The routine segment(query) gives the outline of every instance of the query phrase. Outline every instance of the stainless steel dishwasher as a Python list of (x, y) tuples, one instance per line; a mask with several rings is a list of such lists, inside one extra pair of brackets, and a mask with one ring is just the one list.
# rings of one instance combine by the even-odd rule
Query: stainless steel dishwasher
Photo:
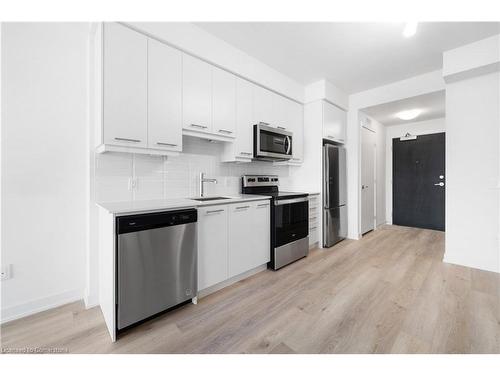
[(117, 217), (117, 325), (118, 331), (182, 303), (191, 300), (196, 304), (197, 285), (197, 211), (193, 209)]

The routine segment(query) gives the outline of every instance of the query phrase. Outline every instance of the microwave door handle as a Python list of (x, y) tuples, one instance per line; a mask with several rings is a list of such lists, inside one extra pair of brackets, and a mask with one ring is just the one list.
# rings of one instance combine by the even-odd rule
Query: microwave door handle
[(289, 155), (290, 153), (291, 144), (291, 140), (289, 136), (286, 136), (285, 140), (286, 150), (286, 154)]

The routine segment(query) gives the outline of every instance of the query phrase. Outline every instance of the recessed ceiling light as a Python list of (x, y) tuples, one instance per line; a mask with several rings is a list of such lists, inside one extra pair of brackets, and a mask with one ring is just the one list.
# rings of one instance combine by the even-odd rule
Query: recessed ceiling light
[(413, 110), (408, 110), (397, 113), (396, 116), (397, 117), (402, 120), (410, 120), (414, 119), (419, 116), (422, 112), (422, 110), (418, 109), (411, 109)]
[(407, 38), (408, 38), (416, 34), (418, 23), (416, 22), (407, 22), (405, 25), (403, 32), (403, 36)]

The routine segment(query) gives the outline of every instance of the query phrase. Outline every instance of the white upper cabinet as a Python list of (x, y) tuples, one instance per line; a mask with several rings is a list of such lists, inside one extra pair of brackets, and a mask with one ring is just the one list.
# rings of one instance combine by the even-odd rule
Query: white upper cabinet
[(253, 156), (253, 127), (254, 123), (253, 114), (253, 84), (241, 78), (236, 78), (236, 137), (233, 143), (225, 143), (223, 155), (221, 160), (225, 162), (250, 162)]
[(183, 80), (183, 128), (201, 132), (212, 132), (212, 66), (200, 60), (183, 53), (183, 70), (182, 74)]
[(290, 100), (280, 95), (271, 92), (272, 96), (272, 102), (273, 120), (271, 125), (275, 127), (283, 130), (292, 131), (291, 126), (289, 114), (288, 112), (290, 107)]
[(346, 139), (346, 135), (347, 113), (339, 108), (327, 102), (323, 101), (323, 138), (331, 140), (342, 143), (345, 143)]
[(177, 151), (182, 151), (182, 56), (181, 52), (155, 40), (149, 38), (148, 43), (148, 147), (157, 149)]
[(236, 117), (237, 127), (237, 137), (235, 142), (236, 150), (236, 154), (238, 157), (253, 158), (253, 127), (254, 123), (253, 112), (253, 84), (245, 80), (238, 78), (236, 87), (237, 87)]
[(268, 90), (254, 84), (253, 89), (254, 98), (253, 96), (254, 114), (254, 123), (257, 124), (261, 122), (268, 124), (271, 126), (275, 126), (275, 112), (273, 108), (273, 99), (274, 93)]
[(250, 160), (253, 156), (253, 127), (254, 123), (253, 110), (253, 91), (254, 85), (248, 81), (238, 78), (236, 86), (237, 88), (236, 113), (237, 133), (237, 137), (231, 149), (232, 154), (225, 158), (233, 161), (235, 160), (246, 159)]
[(147, 147), (147, 48), (148, 38), (124, 26), (114, 23), (107, 23), (104, 25), (103, 72), (103, 141), (107, 144), (122, 146)]
[(219, 135), (231, 137), (235, 137), (236, 133), (236, 76), (221, 69), (216, 67), (212, 67), (212, 94), (213, 132)]
[(292, 156), (291, 163), (301, 163), (303, 160), (303, 156), (304, 152), (303, 147), (304, 136), (303, 117), (303, 105), (290, 100), (288, 100), (287, 105), (287, 123), (288, 125), (287, 130), (293, 131)]

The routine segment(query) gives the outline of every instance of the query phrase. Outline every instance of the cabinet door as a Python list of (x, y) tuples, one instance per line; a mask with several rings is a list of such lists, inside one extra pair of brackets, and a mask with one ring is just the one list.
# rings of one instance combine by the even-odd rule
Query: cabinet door
[(228, 263), (229, 277), (235, 276), (250, 270), (269, 261), (270, 253), (270, 244), (269, 201), (265, 202), (257, 202), (263, 206), (250, 202), (245, 202), (229, 206), (229, 218), (228, 223), (229, 237), (229, 250)]
[(183, 123), (183, 127), (186, 129), (204, 132), (212, 132), (212, 67), (206, 63), (189, 55), (183, 54)]
[(152, 148), (177, 151), (182, 151), (182, 59), (181, 52), (155, 40), (149, 38), (148, 43), (148, 147)]
[(231, 137), (235, 137), (236, 133), (236, 76), (216, 67), (212, 67), (212, 73), (213, 87), (212, 94), (213, 106), (212, 104), (213, 118), (213, 130), (215, 134)]
[(290, 129), (293, 133), (292, 152), (292, 161), (298, 163), (303, 162), (303, 150), (304, 146), (303, 144), (304, 140), (303, 115), (303, 106), (300, 104), (290, 100), (288, 100), (287, 107), (287, 116), (288, 118), (287, 123), (290, 124)]
[(254, 123), (253, 118), (253, 84), (245, 80), (238, 78), (236, 84), (237, 101), (236, 102), (236, 115), (237, 131), (235, 143), (235, 147), (236, 153), (235, 157), (252, 158), (253, 154), (253, 127)]
[(228, 253), (227, 230), (228, 223), (227, 206), (212, 206), (198, 209), (198, 290), (202, 290), (225, 280), (228, 278)]
[(273, 118), (272, 125), (280, 129), (285, 130), (292, 131), (292, 125), (290, 122), (290, 117), (288, 112), (290, 108), (290, 100), (278, 94), (272, 93), (272, 102)]
[(253, 203), (253, 220), (252, 228), (255, 234), (252, 236), (253, 240), (253, 249), (250, 264), (251, 268), (250, 269), (269, 262), (270, 260), (270, 206), (270, 201), (259, 201)]
[(335, 106), (327, 102), (323, 102), (323, 138), (324, 138), (339, 142), (344, 143), (346, 138), (345, 139), (346, 130), (347, 116), (346, 112)]
[(261, 122), (265, 123), (271, 126), (274, 126), (274, 122), (273, 99), (273, 93), (270, 91), (254, 84), (253, 88), (254, 96), (254, 124)]
[(119, 24), (113, 23), (105, 23), (104, 28), (103, 71), (103, 111), (104, 143), (123, 146), (147, 147), (147, 37)]

